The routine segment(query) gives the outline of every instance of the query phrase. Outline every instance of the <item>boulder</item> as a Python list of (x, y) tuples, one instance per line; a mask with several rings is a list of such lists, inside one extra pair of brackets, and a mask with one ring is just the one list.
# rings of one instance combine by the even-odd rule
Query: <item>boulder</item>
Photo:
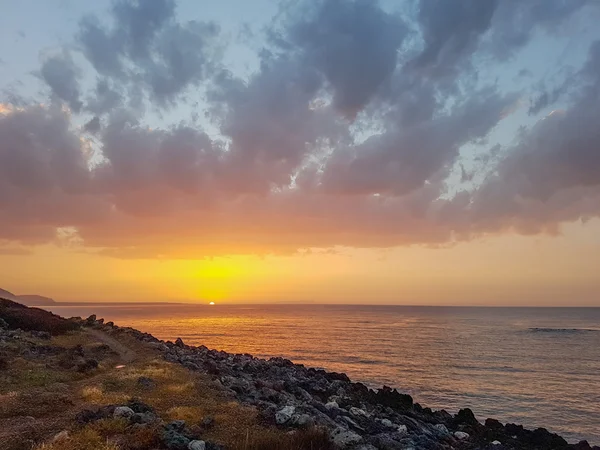
[(455, 438), (462, 440), (468, 439), (470, 436), (468, 433), (460, 431), (457, 431), (453, 433)]
[(295, 412), (295, 407), (290, 405), (291, 406), (286, 406), (276, 412), (275, 416), (275, 420), (278, 425), (281, 425), (287, 422), (291, 419)]
[(175, 345), (178, 347), (183, 348), (186, 346), (181, 338), (177, 338), (175, 342)]
[(134, 410), (129, 407), (125, 406), (119, 406), (114, 409), (113, 416), (115, 418), (123, 418), (130, 419), (135, 414)]
[(187, 445), (188, 450), (204, 450), (206, 449), (206, 445), (205, 441), (199, 440), (193, 440), (188, 443), (188, 447)]
[(333, 443), (337, 446), (343, 449), (351, 446), (358, 443), (362, 440), (361, 436), (354, 432), (340, 427), (338, 427), (330, 432), (330, 437)]

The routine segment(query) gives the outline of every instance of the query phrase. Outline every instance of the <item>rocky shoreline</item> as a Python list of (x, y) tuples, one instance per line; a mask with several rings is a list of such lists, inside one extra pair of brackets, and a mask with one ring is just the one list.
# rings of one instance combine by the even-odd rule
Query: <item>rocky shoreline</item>
[(572, 445), (561, 437), (542, 428), (531, 430), (515, 424), (503, 424), (491, 417), (480, 423), (469, 408), (461, 409), (455, 416), (443, 410), (435, 411), (415, 403), (411, 396), (385, 386), (377, 390), (370, 389), (362, 383), (352, 382), (347, 375), (303, 366), (282, 358), (259, 359), (248, 354), (235, 354), (209, 349), (204, 346), (188, 346), (180, 338), (173, 342), (159, 340), (150, 334), (91, 317), (84, 319), (73, 319), (85, 326), (100, 328), (110, 333), (125, 333), (160, 351), (167, 361), (180, 364), (190, 370), (208, 373), (240, 402), (257, 407), (264, 421), (292, 430), (316, 425), (327, 429), (333, 442), (340, 448), (360, 450), (431, 449), (487, 449), (491, 450), (516, 449), (589, 449), (600, 450), (597, 446), (592, 447), (586, 440)]

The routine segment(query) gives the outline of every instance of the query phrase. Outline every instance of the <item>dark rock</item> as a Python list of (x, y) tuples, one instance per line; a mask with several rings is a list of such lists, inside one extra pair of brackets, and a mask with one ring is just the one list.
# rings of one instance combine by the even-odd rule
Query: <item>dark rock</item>
[(91, 325), (95, 323), (96, 321), (96, 316), (97, 315), (93, 314), (86, 319), (86, 323), (89, 325)]
[(471, 409), (465, 408), (458, 411), (458, 412), (454, 417), (454, 423), (457, 425), (463, 424), (468, 425), (480, 425)]
[(486, 427), (493, 430), (504, 430), (504, 426), (502, 423), (495, 419), (491, 418), (487, 418), (485, 422), (485, 427)]
[(176, 431), (171, 429), (167, 429), (163, 431), (161, 436), (161, 440), (165, 447), (170, 450), (187, 450), (188, 445), (190, 441), (187, 437)]
[[(154, 413), (154, 409), (150, 406), (144, 403), (140, 400), (136, 398), (132, 398), (127, 402), (126, 406), (127, 406), (132, 409), (135, 413)], [(184, 421), (184, 425), (185, 427), (185, 423)]]
[(175, 342), (175, 345), (178, 347), (183, 348), (186, 346), (181, 338), (177, 338)]
[(109, 327), (114, 327), (114, 322), (110, 321), (109, 321), (104, 324)]
[(413, 400), (411, 396), (407, 394), (403, 394), (399, 393), (396, 389), (392, 389), (388, 386), (384, 386), (380, 389), (379, 389), (373, 397), (375, 402), (396, 409), (404, 410), (411, 409), (413, 405)]

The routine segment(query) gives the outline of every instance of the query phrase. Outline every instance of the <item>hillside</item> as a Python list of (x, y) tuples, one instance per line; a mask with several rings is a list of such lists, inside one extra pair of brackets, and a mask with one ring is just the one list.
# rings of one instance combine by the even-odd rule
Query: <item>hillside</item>
[(3, 298), (17, 302), (27, 306), (48, 306), (58, 303), (51, 298), (39, 295), (33, 294), (17, 295), (11, 292), (4, 289), (0, 289), (0, 298)]

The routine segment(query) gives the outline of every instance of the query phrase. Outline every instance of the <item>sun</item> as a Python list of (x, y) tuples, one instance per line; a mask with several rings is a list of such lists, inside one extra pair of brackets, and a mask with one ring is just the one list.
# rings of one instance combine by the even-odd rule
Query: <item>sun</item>
[(216, 302), (213, 301), (209, 302), (209, 305), (215, 305), (215, 303)]

